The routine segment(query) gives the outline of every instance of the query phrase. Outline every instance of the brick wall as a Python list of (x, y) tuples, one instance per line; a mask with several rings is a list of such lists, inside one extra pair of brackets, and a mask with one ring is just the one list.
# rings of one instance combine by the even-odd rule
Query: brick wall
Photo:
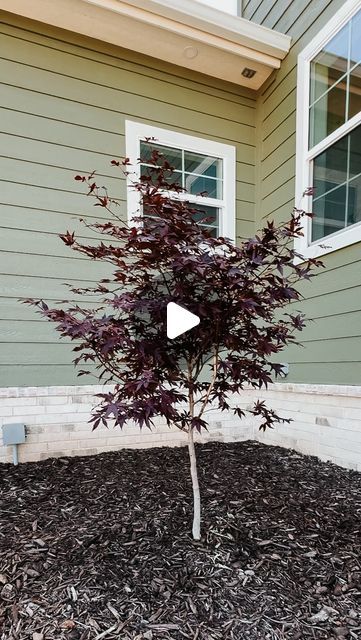
[(303, 453), (317, 456), (324, 461), (330, 461), (346, 468), (361, 471), (361, 386), (287, 384), (274, 384), (265, 392), (257, 394), (267, 401), (268, 405), (276, 409), (282, 417), (292, 418), (293, 422), (288, 425), (279, 425), (273, 430), (263, 433), (255, 431), (255, 439), (266, 444), (278, 445), (294, 449)]
[[(62, 387), (0, 388), (0, 424), (22, 423), (26, 425), (26, 443), (19, 446), (19, 461), (23, 462), (40, 460), (51, 457), (90, 455), (106, 451), (117, 450), (121, 448), (144, 448), (164, 446), (181, 446), (186, 444), (186, 435), (177, 429), (169, 429), (166, 424), (159, 419), (155, 420), (155, 428), (151, 431), (146, 428), (141, 433), (138, 426), (130, 424), (122, 429), (100, 427), (93, 432), (88, 422), (92, 407), (97, 403), (94, 394), (104, 391), (104, 387), (88, 386)], [(215, 411), (209, 416), (209, 432), (195, 438), (199, 441), (215, 440), (226, 441), (250, 439), (253, 434), (253, 420), (241, 421), (230, 413), (223, 413)], [(12, 447), (4, 447), (0, 441), (0, 462), (12, 462)]]
[[(209, 432), (197, 437), (198, 441), (214, 440), (227, 442), (254, 439), (268, 444), (288, 447), (307, 454), (316, 455), (323, 460), (329, 460), (344, 467), (361, 470), (361, 387), (347, 386), (287, 384), (273, 384), (265, 391), (245, 390), (241, 397), (234, 398), (232, 404), (247, 408), (258, 398), (263, 399), (282, 416), (292, 418), (293, 422), (289, 425), (279, 425), (265, 433), (259, 431), (256, 422), (251, 417), (241, 422), (233, 414), (214, 410), (208, 414)], [(152, 431), (144, 429), (142, 434), (135, 425), (129, 424), (123, 430), (100, 427), (93, 432), (88, 422), (91, 410), (94, 405), (94, 394), (105, 389), (94, 386), (71, 386), (63, 387), (0, 388), (0, 424), (22, 422), (26, 424), (27, 442), (19, 447), (19, 462), (40, 460), (50, 457), (88, 455), (124, 448), (145, 448), (157, 446), (180, 446), (186, 444), (186, 436), (177, 429), (170, 429), (159, 419)], [(12, 462), (12, 450), (0, 443), (0, 462)]]

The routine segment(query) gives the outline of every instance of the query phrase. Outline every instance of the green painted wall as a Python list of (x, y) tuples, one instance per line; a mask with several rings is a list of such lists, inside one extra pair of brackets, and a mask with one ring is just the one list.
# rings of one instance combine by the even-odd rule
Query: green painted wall
[[(30, 22), (18, 20), (3, 12), (0, 27), (0, 188), (0, 293), (2, 310), (0, 324), (0, 386), (16, 385), (74, 384), (77, 380), (72, 366), (70, 347), (59, 340), (52, 327), (35, 316), (33, 310), (17, 303), (19, 297), (40, 296), (51, 301), (65, 296), (62, 282), (87, 283), (100, 275), (100, 267), (81, 258), (74, 258), (55, 235), (67, 228), (79, 228), (76, 215), (95, 216), (94, 210), (73, 179), (74, 173), (96, 169), (125, 207), (125, 186), (109, 166), (109, 159), (124, 154), (124, 121), (128, 118), (232, 144), (237, 148), (237, 213), (239, 238), (253, 234), (255, 215), (257, 227), (266, 216), (285, 219), (293, 206), (295, 169), (296, 56), (342, 4), (341, 0), (278, 0), (274, 2), (251, 0), (244, 3), (244, 17), (293, 36), (292, 51), (257, 96), (244, 89), (136, 54)], [(303, 333), (304, 348), (292, 348), (281, 359), (290, 362), (290, 375), (286, 381), (316, 383), (361, 384), (361, 249), (359, 244), (324, 256), (325, 269), (303, 291), (306, 298), (298, 307), (314, 320)]]
[[(278, 219), (286, 219), (294, 204), (295, 176), (296, 85), (297, 55), (343, 4), (340, 0), (277, 0), (271, 3), (264, 0), (251, 0), (244, 5), (244, 17), (292, 36), (292, 47), (281, 68), (268, 82), (259, 95), (257, 106), (257, 162), (256, 225), (260, 226), (262, 219), (268, 216)], [(303, 348), (297, 347), (288, 350), (281, 359), (290, 363), (288, 382), (344, 384), (361, 384), (361, 244), (356, 244), (322, 257), (325, 266), (311, 283), (305, 283), (302, 290), (306, 300), (296, 306), (313, 320), (302, 334)]]
[[(75, 256), (64, 247), (56, 235), (68, 229), (80, 229), (75, 216), (83, 215), (94, 216), (99, 215), (73, 178), (76, 173), (97, 169), (101, 180), (110, 187), (112, 195), (120, 199), (125, 213), (126, 186), (110, 166), (110, 159), (124, 155), (124, 123), (126, 119), (135, 119), (159, 126), (235, 145), (237, 150), (237, 232), (239, 237), (249, 237), (254, 232), (255, 95), (250, 91), (143, 56), (30, 22), (22, 21), (3, 13), (0, 26), (0, 241), (0, 386), (75, 384), (77, 380), (71, 361), (70, 347), (59, 339), (52, 327), (38, 317), (32, 309), (18, 303), (18, 297), (42, 297), (50, 301), (67, 297), (63, 282), (83, 285), (103, 275), (99, 265)], [(96, 382), (91, 378), (80, 378), (80, 382)]]

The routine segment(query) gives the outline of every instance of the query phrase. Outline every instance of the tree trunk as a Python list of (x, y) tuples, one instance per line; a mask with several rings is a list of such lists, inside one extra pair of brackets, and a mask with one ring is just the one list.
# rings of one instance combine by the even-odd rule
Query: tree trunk
[(192, 428), (189, 428), (188, 435), (188, 446), (190, 462), (190, 470), (192, 482), (193, 492), (194, 505), (193, 522), (193, 526), (192, 531), (194, 540), (200, 540), (201, 536), (200, 531), (200, 518), (201, 512), (200, 493), (198, 479), (197, 465), (195, 449), (194, 444), (194, 432)]

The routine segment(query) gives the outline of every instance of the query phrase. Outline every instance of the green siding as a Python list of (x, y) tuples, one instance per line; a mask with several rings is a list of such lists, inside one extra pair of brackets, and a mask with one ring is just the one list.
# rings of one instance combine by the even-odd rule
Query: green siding
[[(76, 216), (85, 215), (95, 218), (102, 215), (83, 195), (81, 187), (73, 181), (73, 174), (96, 169), (103, 182), (109, 185), (125, 211), (126, 187), (109, 165), (110, 159), (125, 153), (124, 121), (131, 119), (235, 145), (237, 152), (237, 236), (248, 237), (264, 218), (286, 219), (294, 205), (297, 55), (342, 5), (342, 0), (244, 0), (244, 17), (292, 36), (291, 52), (257, 95), (245, 89), (128, 51), (28, 21), (20, 20), (3, 13), (0, 28), (0, 79), (2, 83), (0, 105), (0, 261), (2, 318), (0, 322), (0, 386), (16, 385), (71, 384), (76, 382), (69, 346), (59, 340), (53, 329), (30, 309), (16, 302), (19, 297), (43, 297), (50, 301), (66, 296), (63, 282), (85, 285), (104, 273), (100, 266), (75, 256), (60, 243), (56, 235), (68, 228), (81, 230)], [(293, 307), (305, 312), (312, 321), (302, 335), (303, 347), (292, 347), (281, 358), (291, 364), (288, 381), (308, 383), (361, 384), (361, 246), (353, 245), (323, 257), (325, 267), (313, 281), (302, 286), (305, 299)]]
[[(254, 233), (255, 172), (255, 138), (256, 95), (245, 89), (133, 53), (28, 21), (12, 18), (3, 12), (0, 27), (0, 251), (0, 291), (2, 311), (0, 325), (0, 386), (74, 384), (77, 380), (71, 361), (72, 356), (68, 343), (59, 340), (58, 334), (32, 310), (16, 302), (21, 297), (42, 297), (50, 301), (67, 297), (66, 282), (81, 286), (103, 276), (106, 269), (79, 256), (64, 247), (56, 235), (68, 229), (81, 229), (76, 216), (98, 217), (102, 215), (83, 194), (81, 186), (72, 179), (76, 173), (97, 170), (102, 183), (109, 185), (111, 193), (119, 199), (125, 213), (126, 189), (116, 170), (110, 168), (110, 160), (125, 153), (124, 124), (126, 119), (133, 119), (184, 133), (235, 145), (237, 152), (237, 237), (248, 237)], [(91, 377), (79, 381), (96, 382)]]
[[(277, 0), (273, 3), (251, 0), (245, 6), (244, 17), (292, 36), (291, 51), (283, 62), (280, 70), (273, 75), (260, 92), (257, 105), (257, 172), (256, 225), (260, 226), (263, 219), (270, 216), (280, 220), (287, 218), (294, 204), (295, 178), (295, 150), (297, 57), (300, 52), (344, 3), (337, 0)], [(294, 306), (313, 320), (301, 334), (303, 347), (293, 347), (282, 355), (282, 360), (290, 362), (290, 374), (286, 381), (308, 383), (361, 384), (361, 244), (356, 244), (322, 257), (325, 267), (310, 283), (301, 285), (305, 300)]]

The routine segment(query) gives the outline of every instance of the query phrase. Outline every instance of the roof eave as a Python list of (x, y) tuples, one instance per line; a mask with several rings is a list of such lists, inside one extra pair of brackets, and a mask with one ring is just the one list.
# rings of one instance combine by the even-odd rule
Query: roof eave
[[(208, 7), (194, 0), (119, 0), (31, 0), (0, 0), (0, 9), (31, 19), (148, 55), (177, 65), (256, 90), (260, 87), (273, 71), (279, 67), (290, 46), (290, 38), (245, 20)], [(245, 67), (254, 70), (254, 77), (245, 77), (242, 73)]]

